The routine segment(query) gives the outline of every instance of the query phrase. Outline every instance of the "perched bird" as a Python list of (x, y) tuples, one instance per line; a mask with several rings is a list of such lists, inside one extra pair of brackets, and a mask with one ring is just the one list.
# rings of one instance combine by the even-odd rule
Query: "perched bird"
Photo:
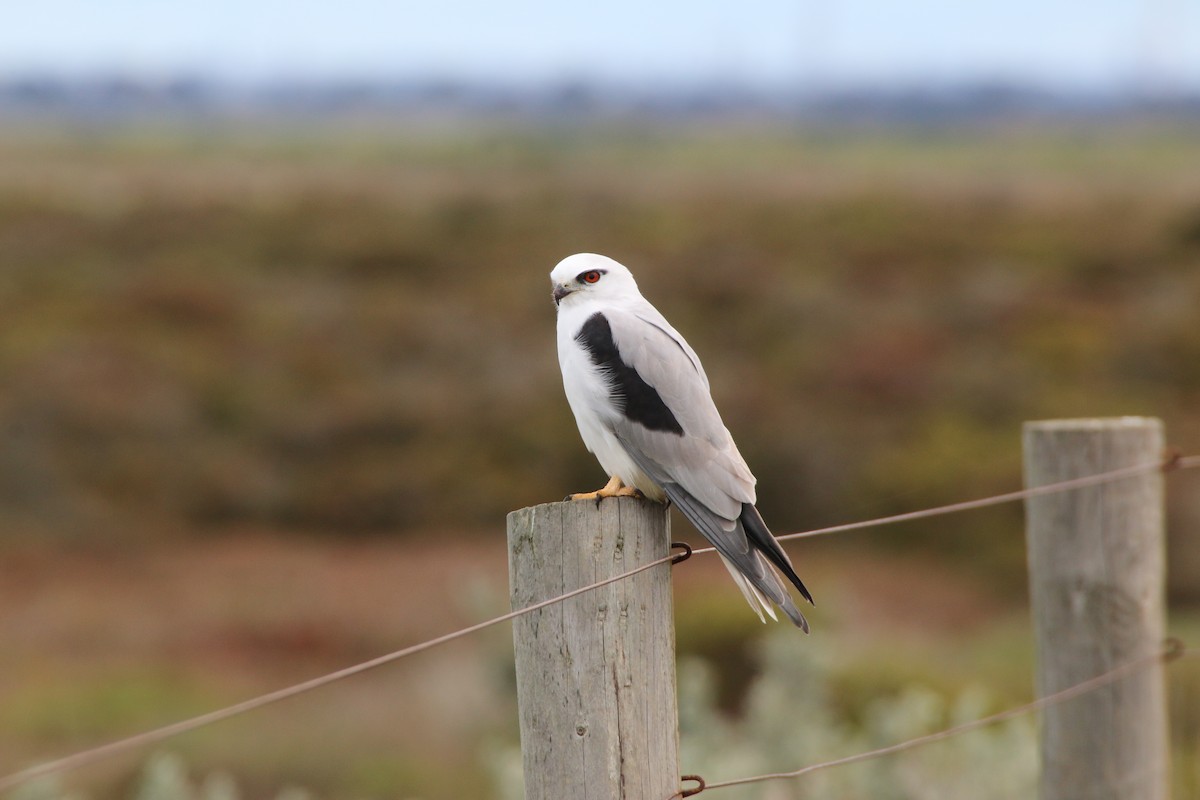
[(640, 494), (661, 502), (669, 499), (714, 546), (749, 603), (764, 622), (763, 611), (777, 619), (773, 605), (778, 605), (795, 625), (808, 632), (808, 624), (779, 576), (781, 572), (811, 604), (812, 598), (756, 508), (755, 479), (738, 450), (711, 397), (709, 381), (695, 352), (655, 307), (642, 296), (629, 269), (606, 256), (583, 253), (564, 258), (550, 273), (557, 313), (557, 345), (565, 392), (584, 442), (610, 476), (607, 486), (594, 492), (571, 495), (570, 499), (593, 499)]

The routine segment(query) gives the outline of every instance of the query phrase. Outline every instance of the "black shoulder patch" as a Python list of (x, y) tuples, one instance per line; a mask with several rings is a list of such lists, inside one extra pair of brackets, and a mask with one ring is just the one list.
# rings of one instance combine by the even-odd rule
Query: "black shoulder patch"
[(652, 430), (669, 432), (682, 436), (683, 430), (677, 419), (654, 388), (645, 382), (636, 370), (623, 361), (613, 339), (610, 324), (605, 316), (598, 312), (587, 319), (574, 338), (588, 353), (593, 364), (604, 369), (611, 378), (611, 398), (620, 407), (627, 418)]

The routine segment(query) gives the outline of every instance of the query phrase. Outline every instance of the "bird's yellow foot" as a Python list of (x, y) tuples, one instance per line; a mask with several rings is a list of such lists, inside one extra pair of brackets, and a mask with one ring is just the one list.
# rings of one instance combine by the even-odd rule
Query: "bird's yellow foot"
[(625, 486), (621, 480), (614, 475), (605, 486), (598, 490), (590, 492), (572, 494), (567, 496), (566, 500), (594, 500), (598, 507), (602, 499), (609, 497), (617, 497), (628, 496), (641, 498), (645, 496), (641, 491), (633, 487)]

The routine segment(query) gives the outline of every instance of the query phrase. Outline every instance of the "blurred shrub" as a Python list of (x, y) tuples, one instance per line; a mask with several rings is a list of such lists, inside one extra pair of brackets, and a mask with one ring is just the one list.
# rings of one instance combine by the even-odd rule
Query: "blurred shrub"
[[(6, 312), (0, 338), (0, 536), (43, 535), (104, 541), (258, 527), (339, 535), (496, 528), (508, 510), (597, 485), (605, 478), (578, 440), (559, 382), (546, 273), (560, 257), (582, 249), (606, 252), (629, 263), (648, 294), (704, 357), (726, 422), (758, 475), (763, 513), (777, 529), (794, 529), (1014, 488), (1019, 482), (1019, 424), (1031, 418), (1127, 414), (1162, 415), (1174, 442), (1190, 450), (1200, 438), (1200, 355), (1194, 330), (1200, 297), (1200, 251), (1195, 247), (1197, 138), (1162, 132), (988, 132), (917, 137), (903, 131), (835, 136), (772, 130), (729, 133), (674, 130), (632, 134), (559, 131), (329, 138), (299, 149), (244, 133), (193, 147), (145, 146), (118, 136), (53, 144), (0, 139), (0, 303)], [(913, 537), (1015, 581), (1020, 559), (990, 532), (948, 549), (939, 533)], [(1173, 500), (1173, 518), (1194, 529), (1200, 520)], [(1176, 587), (1200, 585), (1200, 574), (1175, 575)]]

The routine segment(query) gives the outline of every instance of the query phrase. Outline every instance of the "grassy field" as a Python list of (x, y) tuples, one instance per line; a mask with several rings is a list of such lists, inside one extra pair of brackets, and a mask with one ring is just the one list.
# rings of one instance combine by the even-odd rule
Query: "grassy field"
[[(1193, 129), (1132, 124), (1107, 128), (849, 131), (752, 128), (484, 129), (437, 127), (0, 130), (0, 705), (0, 770), (271, 689), (481, 618), (504, 607), (502, 520), (508, 510), (600, 485), (604, 477), (580, 443), (558, 382), (547, 272), (563, 255), (588, 249), (619, 257), (705, 360), (722, 413), (760, 479), (760, 508), (778, 533), (1008, 490), (1020, 485), (1019, 426), (1025, 419), (1122, 414), (1160, 415), (1173, 445), (1200, 451), (1200, 138)], [(893, 712), (872, 704), (926, 685), (942, 700), (944, 718), (979, 683), (993, 708), (1028, 697), (1030, 665), (1020, 508), (1015, 506), (793, 548), (821, 604), (809, 646), (827, 703), (812, 713), (855, 732)], [(325, 797), (492, 797), (515, 736), (507, 629), (179, 742), (178, 750), (198, 771), (228, 767), (254, 798), (295, 782)], [(697, 591), (721, 570), (710, 563), (680, 575), (679, 644), (712, 690), (702, 695), (734, 738), (753, 735), (733, 724), (757, 713), (744, 675), (771, 674), (772, 641), (731, 591)], [(1192, 475), (1171, 478), (1171, 594), (1179, 626), (1195, 635), (1200, 586), (1200, 501)], [(1173, 676), (1179, 797), (1200, 791), (1200, 677), (1179, 668)], [(86, 774), (82, 784), (110, 797), (126, 789), (140, 756)], [(847, 785), (822, 796), (853, 798), (866, 789)]]

